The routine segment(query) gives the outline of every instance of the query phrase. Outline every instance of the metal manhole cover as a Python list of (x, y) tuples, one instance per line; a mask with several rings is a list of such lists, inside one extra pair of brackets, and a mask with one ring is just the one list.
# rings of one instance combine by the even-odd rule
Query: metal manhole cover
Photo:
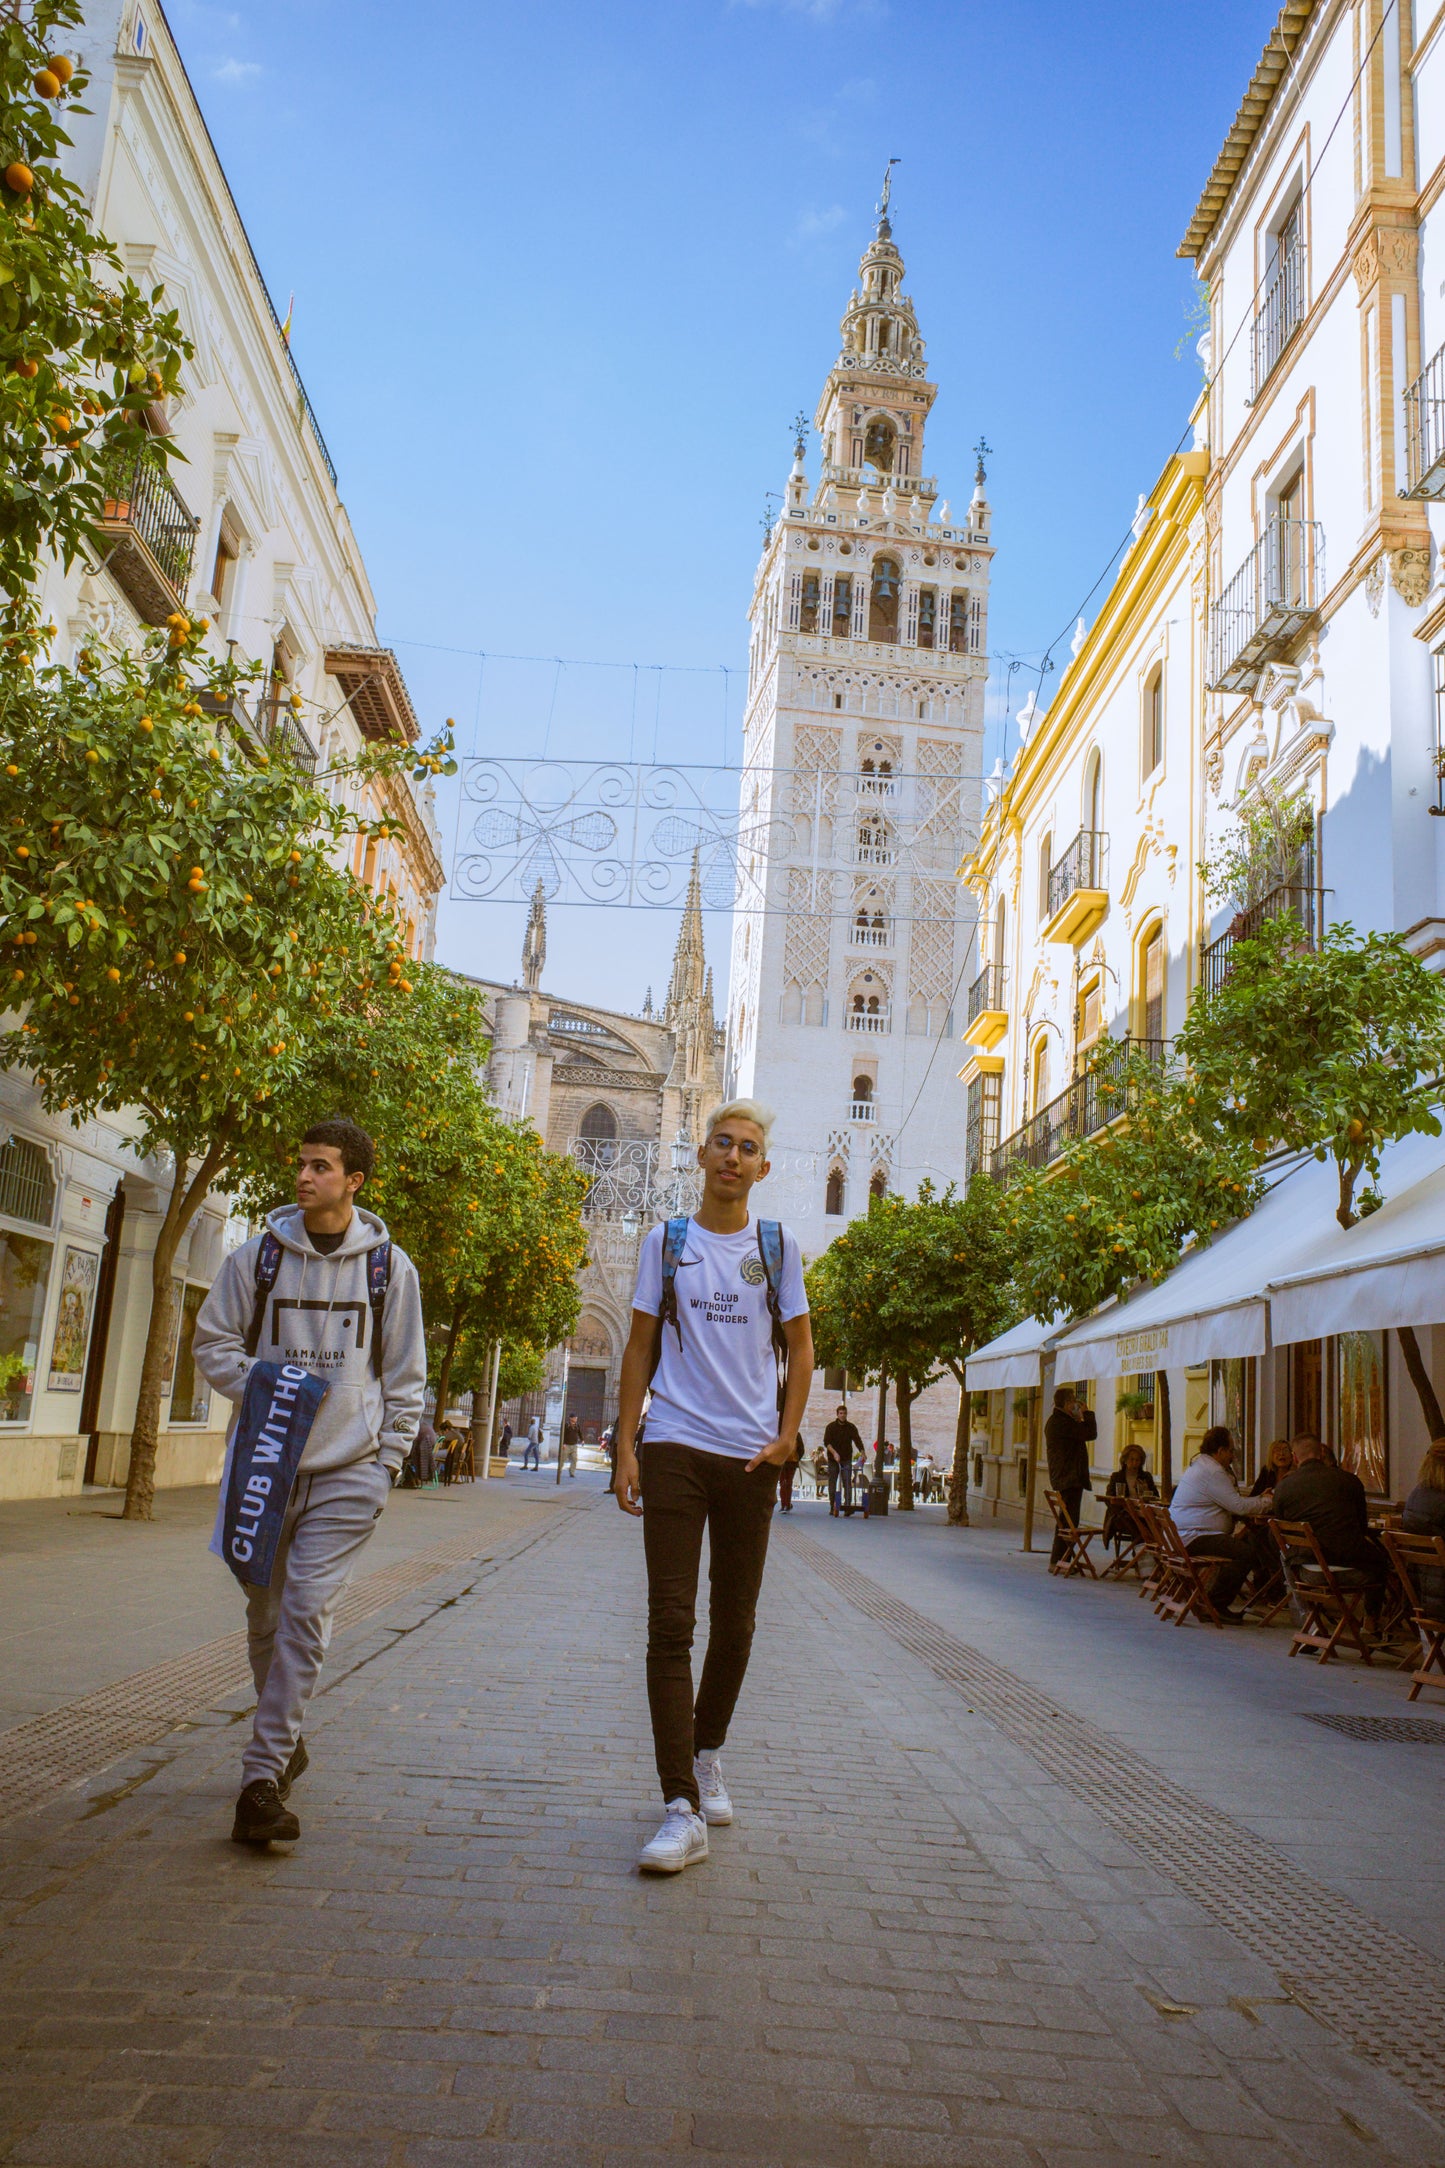
[(1445, 1745), (1445, 1722), (1411, 1718), (1384, 1718), (1344, 1714), (1308, 1714), (1308, 1720), (1355, 1738), (1366, 1740)]

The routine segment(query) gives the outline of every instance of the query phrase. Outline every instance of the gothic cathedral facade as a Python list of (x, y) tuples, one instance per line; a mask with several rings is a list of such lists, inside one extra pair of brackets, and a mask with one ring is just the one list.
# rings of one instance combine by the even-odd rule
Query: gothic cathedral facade
[(925, 431), (936, 394), (885, 204), (842, 323), (842, 346), (815, 413), (822, 472), (810, 496), (801, 430), (783, 509), (766, 540), (754, 587), (728, 1024), (728, 1089), (769, 1103), (777, 1112), (769, 1202), (814, 1255), (882, 1188), (912, 1194), (922, 1179), (962, 1180), (965, 1128), (958, 1041), (972, 953), (972, 912), (955, 874), (978, 829), (991, 542), (981, 443), (974, 497), (957, 523), (925, 467)]

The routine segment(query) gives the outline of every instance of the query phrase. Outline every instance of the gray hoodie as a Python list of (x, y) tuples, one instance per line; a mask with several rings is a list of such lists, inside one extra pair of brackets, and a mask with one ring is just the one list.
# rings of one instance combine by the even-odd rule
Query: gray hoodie
[[(418, 1280), (412, 1261), (394, 1244), (383, 1316), (381, 1379), (375, 1373), (371, 1343), (372, 1320), (367, 1281), (367, 1254), (389, 1236), (379, 1217), (358, 1207), (339, 1247), (324, 1257), (311, 1246), (299, 1206), (272, 1211), (266, 1223), (282, 1250), (276, 1282), (269, 1294), (255, 1359), (297, 1364), (330, 1383), (299, 1463), (308, 1474), (378, 1458), (395, 1474), (410, 1450), (423, 1407), (426, 1361)], [(252, 1363), (245, 1346), (255, 1308), (255, 1272), (262, 1237), (255, 1236), (227, 1257), (197, 1316), (193, 1345), (195, 1365), (216, 1390), (239, 1406)]]

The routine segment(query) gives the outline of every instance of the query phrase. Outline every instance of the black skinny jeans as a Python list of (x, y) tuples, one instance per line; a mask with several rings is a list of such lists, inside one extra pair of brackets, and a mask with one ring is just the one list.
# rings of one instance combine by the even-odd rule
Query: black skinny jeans
[[(779, 1472), (767, 1464), (748, 1474), (745, 1460), (665, 1441), (644, 1441), (639, 1454), (648, 1590), (647, 1684), (658, 1772), (665, 1802), (684, 1796), (697, 1812), (700, 1799), (693, 1767), (695, 1753), (718, 1750), (724, 1742), (749, 1659)], [(694, 1700), (691, 1660), (702, 1535), (706, 1526), (710, 1545), (709, 1634), (701, 1681)]]

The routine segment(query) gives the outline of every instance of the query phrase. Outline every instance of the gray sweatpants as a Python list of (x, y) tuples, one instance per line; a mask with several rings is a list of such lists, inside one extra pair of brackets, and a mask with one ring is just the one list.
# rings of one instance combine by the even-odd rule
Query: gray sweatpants
[(390, 1494), (390, 1479), (381, 1461), (374, 1459), (336, 1470), (299, 1475), (286, 1513), (269, 1587), (247, 1588), (248, 1653), (259, 1699), (251, 1738), (243, 1757), (243, 1782), (281, 1775), (294, 1747), (329, 1644), (335, 1607)]

